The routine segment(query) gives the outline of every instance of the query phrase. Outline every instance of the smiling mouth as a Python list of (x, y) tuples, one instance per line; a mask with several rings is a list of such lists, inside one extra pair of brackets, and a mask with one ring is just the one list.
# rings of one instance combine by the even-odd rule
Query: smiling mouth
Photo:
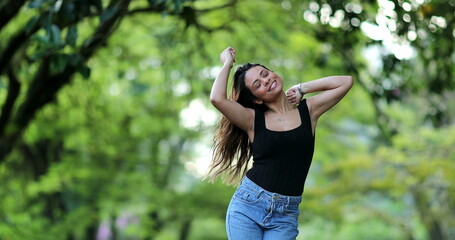
[(269, 90), (270, 91), (273, 89), (271, 88), (275, 88), (277, 83), (276, 84), (276, 80), (270, 85)]

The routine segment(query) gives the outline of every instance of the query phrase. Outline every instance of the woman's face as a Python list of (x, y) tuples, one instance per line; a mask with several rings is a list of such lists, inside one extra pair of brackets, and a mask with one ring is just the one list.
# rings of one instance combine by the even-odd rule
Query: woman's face
[(282, 79), (278, 75), (271, 71), (261, 66), (256, 66), (251, 68), (246, 72), (245, 77), (245, 84), (247, 88), (251, 91), (254, 96), (265, 102), (272, 101), (276, 99), (281, 93), (283, 89), (283, 83)]

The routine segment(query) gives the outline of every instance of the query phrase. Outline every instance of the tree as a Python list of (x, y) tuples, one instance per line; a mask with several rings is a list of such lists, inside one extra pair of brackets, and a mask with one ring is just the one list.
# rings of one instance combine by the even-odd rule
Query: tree
[[(172, 196), (170, 183), (176, 176), (182, 163), (181, 157), (185, 155), (187, 142), (195, 136), (194, 131), (178, 130), (180, 109), (185, 106), (183, 98), (173, 101), (174, 107), (166, 106), (164, 97), (173, 95), (173, 88), (164, 89), (153, 101), (161, 102), (158, 107), (142, 106), (142, 114), (151, 115), (151, 122), (160, 123), (149, 129), (152, 134), (138, 138), (129, 132), (133, 121), (129, 111), (118, 114), (110, 108), (98, 109), (91, 98), (102, 91), (94, 92), (85, 99), (80, 88), (68, 88), (77, 72), (89, 82), (94, 81), (91, 76), (98, 74), (90, 69), (88, 61), (94, 62), (96, 52), (110, 44), (110, 40), (123, 20), (139, 15), (153, 14), (176, 19), (176, 23), (182, 22), (188, 28), (192, 27), (207, 32), (216, 30), (199, 23), (199, 16), (233, 5), (236, 1), (231, 1), (197, 11), (188, 1), (60, 1), (8, 1), (1, 5), (3, 33), (11, 37), (0, 49), (0, 81), (8, 81), (7, 93), (2, 108), (0, 119), (0, 164), (4, 171), (1, 177), (7, 184), (1, 194), (4, 198), (0, 213), (5, 222), (0, 231), (5, 238), (42, 238), (44, 233), (38, 229), (48, 229), (47, 237), (58, 239), (89, 239), (95, 236), (103, 214), (112, 214), (114, 222), (123, 212), (108, 210), (110, 206), (121, 206), (123, 210), (129, 208), (121, 204), (126, 198), (130, 204), (140, 197), (154, 195), (160, 191)], [(162, 214), (154, 203), (145, 206), (144, 222), (151, 223), (153, 231), (145, 231), (144, 236), (150, 237), (159, 233), (165, 226)], [(112, 181), (133, 189), (130, 184), (142, 183), (150, 188), (136, 194), (120, 189)], [(143, 97), (142, 93), (148, 89), (147, 85), (132, 81), (133, 99)], [(33, 222), (16, 218), (23, 209), (33, 209), (29, 215), (35, 218)], [(128, 153), (139, 151), (136, 147), (145, 145), (149, 148), (146, 159)], [(15, 202), (7, 193), (20, 192), (21, 201)], [(73, 145), (76, 136), (93, 139)], [(149, 172), (138, 177), (141, 172), (136, 171), (135, 165), (144, 167)], [(170, 68), (166, 68), (164, 80), (169, 80)], [(89, 216), (84, 221), (74, 222), (83, 215)], [(83, 150), (87, 145), (99, 147)], [(121, 139), (128, 139), (128, 144), (123, 143)], [(118, 74), (122, 74), (123, 69), (119, 68)], [(108, 199), (103, 199), (103, 195), (109, 195)], [(22, 231), (13, 230), (18, 226)], [(107, 117), (113, 122), (105, 122)], [(47, 134), (43, 134), (43, 129), (47, 129)], [(84, 117), (80, 117), (77, 113), (82, 113)], [(119, 127), (125, 131), (117, 131)], [(41, 132), (37, 136), (34, 131)]]
[[(327, 167), (333, 175), (329, 178), (332, 183), (325, 191), (318, 192), (316, 196), (326, 195), (333, 191), (344, 189), (349, 190), (334, 199), (339, 199), (341, 203), (329, 202), (337, 206), (344, 206), (357, 199), (351, 191), (360, 191), (362, 196), (369, 197), (364, 191), (371, 191), (397, 204), (405, 202), (405, 198), (411, 198), (414, 204), (403, 204), (403, 208), (412, 207), (416, 212), (427, 232), (428, 239), (450, 239), (452, 235), (453, 214), (440, 214), (452, 211), (453, 198), (450, 193), (454, 190), (446, 186), (452, 177), (451, 173), (441, 174), (442, 169), (453, 169), (453, 157), (447, 151), (441, 141), (430, 142), (441, 131), (449, 131), (455, 115), (451, 104), (447, 104), (453, 96), (453, 65), (454, 39), (452, 29), (446, 26), (453, 25), (455, 20), (452, 13), (455, 6), (444, 1), (431, 1), (420, 4), (413, 1), (379, 1), (378, 9), (375, 2), (351, 3), (341, 4), (337, 1), (314, 1), (309, 4), (307, 12), (317, 18), (306, 18), (317, 26), (313, 30), (316, 37), (323, 42), (330, 44), (335, 53), (343, 56), (345, 70), (353, 73), (357, 82), (369, 96), (375, 112), (376, 125), (380, 131), (379, 138), (388, 148), (376, 141), (368, 145), (373, 148), (373, 156), (379, 155), (377, 165), (370, 165), (368, 159), (350, 154), (342, 163)], [(381, 209), (374, 216), (401, 227), (404, 236), (410, 239), (417, 238), (408, 219), (403, 219), (401, 223)], [(380, 49), (381, 64), (379, 69), (369, 70), (365, 65), (363, 58), (358, 57), (365, 47)], [(402, 49), (410, 46), (416, 57), (405, 57), (398, 51), (394, 52), (385, 47), (388, 33)], [(417, 132), (435, 132), (421, 135), (408, 134), (408, 131), (420, 129), (420, 125), (432, 125), (433, 130), (421, 130)], [(402, 175), (406, 178), (418, 178), (417, 183), (403, 185)], [(382, 174), (388, 176), (383, 180), (388, 183), (382, 188), (378, 189), (381, 180), (374, 180), (374, 176), (382, 180)], [(381, 35), (375, 35), (366, 28), (373, 24), (375, 31), (386, 31)], [(381, 154), (384, 148), (395, 153), (385, 156)], [(409, 168), (426, 169), (425, 173), (417, 173)], [(438, 187), (430, 184), (435, 181), (447, 187)], [(374, 39), (369, 40), (360, 34), (361, 31)], [(395, 159), (406, 166), (389, 163)], [(425, 156), (423, 161), (417, 161), (416, 156)], [(365, 164), (372, 167), (374, 171), (370, 172)], [(343, 207), (334, 213), (342, 214)], [(440, 152), (436, 150), (434, 146), (439, 146)], [(425, 144), (419, 141), (429, 140)], [(404, 159), (408, 159), (409, 163), (404, 163)], [(408, 214), (403, 209), (403, 216)], [(341, 215), (334, 214), (335, 219)], [(426, 96), (423, 100), (418, 97)], [(390, 176), (401, 176), (396, 178)]]
[[(149, 13), (174, 15), (181, 19), (188, 27), (193, 25), (206, 31), (213, 31), (199, 23), (195, 10), (191, 5), (185, 5), (185, 1), (151, 1), (131, 4), (131, 0), (113, 0), (108, 2), (99, 0), (89, 1), (70, 1), (38, 0), (30, 1), (28, 5), (29, 9), (23, 10), (24, 14), (31, 12), (35, 16), (31, 16), (27, 23), (19, 27), (15, 24), (14, 17), (19, 14), (28, 1), (19, 1), (11, 0), (4, 3), (1, 7), (2, 18), (0, 24), (0, 29), (11, 24), (14, 32), (9, 39), (8, 43), (2, 47), (0, 55), (0, 73), (7, 78), (9, 83), (8, 94), (4, 101), (0, 118), (0, 164), (5, 159), (20, 138), (21, 135), (35, 115), (42, 107), (51, 102), (55, 101), (55, 97), (62, 87), (69, 83), (76, 71), (86, 78), (90, 76), (90, 69), (86, 64), (98, 49), (106, 45), (109, 38), (119, 25), (124, 17), (139, 13)], [(86, 20), (93, 21), (97, 16), (99, 20), (94, 29), (85, 39), (81, 39), (78, 33), (79, 26)], [(25, 68), (36, 69), (31, 74), (18, 77), (17, 72)], [(28, 83), (25, 96), (20, 96), (20, 88), (25, 86), (25, 81), (21, 77), (32, 80)], [(232, 1), (220, 7), (232, 6), (236, 1)], [(208, 12), (212, 9), (204, 9), (203, 12)]]
[[(29, 238), (82, 239), (93, 238), (100, 226), (111, 231), (111, 238), (170, 239), (224, 239), (224, 213), (233, 188), (207, 184), (189, 174), (185, 166), (200, 151), (201, 137), (211, 139), (213, 127), (196, 121), (189, 128), (184, 122), (189, 106), (197, 105), (203, 120), (207, 119), (208, 94), (218, 65), (218, 53), (229, 44), (237, 48), (237, 63), (260, 62), (279, 73), (288, 85), (329, 75), (350, 74), (355, 77), (356, 85), (342, 102), (322, 117), (318, 126), (315, 157), (304, 194), (301, 221), (304, 239), (382, 239), (386, 238), (427, 239), (451, 239), (453, 219), (453, 155), (450, 151), (455, 106), (450, 100), (453, 96), (453, 34), (449, 26), (453, 25), (453, 4), (445, 1), (292, 1), (69, 1), (36, 0), (32, 1), (4, 1), (0, 6), (1, 35), (7, 40), (0, 43), (0, 99), (3, 103), (0, 118), (0, 180), (3, 184), (0, 190), (0, 238)], [(94, 34), (102, 29), (105, 34), (99, 38)], [(118, 220), (129, 221), (126, 225), (116, 225)], [(403, 55), (403, 49), (411, 49), (411, 54)], [(395, 40), (391, 46), (387, 36)]]

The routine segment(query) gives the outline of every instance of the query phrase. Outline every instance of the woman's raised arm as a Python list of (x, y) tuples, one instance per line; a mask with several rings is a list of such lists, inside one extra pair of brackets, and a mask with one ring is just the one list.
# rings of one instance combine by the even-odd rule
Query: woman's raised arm
[(328, 110), (338, 103), (347, 93), (353, 85), (353, 78), (350, 76), (330, 76), (307, 82), (296, 85), (287, 90), (286, 94), (288, 99), (291, 103), (297, 103), (297, 101), (301, 99), (302, 96), (299, 92), (299, 90), (305, 93), (321, 92), (320, 94), (310, 97), (307, 101), (308, 106), (311, 115), (312, 121), (316, 122), (319, 117)]
[(210, 98), (212, 105), (216, 107), (225, 117), (235, 125), (248, 133), (250, 133), (253, 128), (254, 122), (254, 111), (255, 110), (243, 107), (241, 104), (227, 98), (227, 84), (229, 76), (230, 71), (235, 61), (235, 49), (231, 47), (227, 47), (220, 55), (220, 59), (223, 64), (223, 66), (220, 72), (216, 78), (212, 87)]

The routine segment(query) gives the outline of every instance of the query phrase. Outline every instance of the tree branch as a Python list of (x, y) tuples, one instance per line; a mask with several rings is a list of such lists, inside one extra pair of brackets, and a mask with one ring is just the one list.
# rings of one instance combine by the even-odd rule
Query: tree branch
[(204, 25), (198, 23), (197, 25), (196, 23), (196, 27), (203, 31), (210, 33), (221, 30), (224, 30), (232, 32), (233, 30), (228, 24), (224, 24), (220, 26), (216, 27), (208, 27)]
[(26, 1), (27, 0), (10, 0), (0, 8), (0, 30), (17, 14)]
[[(50, 61), (48, 57), (43, 60), (40, 70), (31, 84), (25, 101), (21, 106), (14, 121), (24, 128), (33, 117), (37, 110), (47, 103), (53, 101), (60, 88), (69, 82), (74, 73), (77, 71), (76, 67), (69, 65), (61, 73), (49, 76), (49, 67)], [(119, 21), (125, 14), (131, 0), (122, 0), (117, 11), (113, 16), (102, 23), (98, 28), (93, 35), (81, 48), (79, 52), (85, 62), (94, 54), (95, 50), (102, 46), (113, 32)]]
[(46, 81), (49, 77), (50, 61), (50, 57), (48, 56), (43, 59), (37, 72), (28, 89), (27, 93), (26, 98), (19, 108), (15, 117), (13, 121), (20, 129), (24, 128), (33, 117), (37, 109), (41, 106), (42, 102), (46, 101), (46, 94), (51, 86)]
[[(8, 44), (0, 55), (0, 75), (4, 70), (8, 66), (9, 62), (19, 48), (36, 32), (41, 28), (40, 23), (39, 25), (40, 20), (37, 20), (31, 29), (27, 30), (27, 25), (23, 26), (19, 32), (15, 36), (11, 38)], [(98, 14), (96, 15), (86, 15), (78, 19), (74, 22), (67, 22), (63, 24), (56, 24), (62, 29), (72, 24), (75, 24), (86, 17), (96, 17), (100, 15)], [(43, 12), (42, 16), (46, 16), (48, 14)], [(0, 20), (2, 15), (0, 14)], [(12, 0), (10, 1), (16, 1)]]
[(30, 31), (26, 31), (24, 26), (21, 31), (11, 38), (8, 44), (4, 49), (4, 50), (0, 56), (0, 73), (2, 73), (7, 66), (8, 66), (9, 62), (16, 52), (30, 37), (33, 34), (39, 29), (39, 25), (37, 24), (36, 23)]
[(2, 109), (0, 117), (0, 136), (2, 136), (4, 132), (6, 126), (10, 118), (11, 113), (20, 91), (20, 83), (14, 73), (12, 69), (12, 67), (10, 67), (7, 72), (8, 78), (9, 79), (8, 94), (3, 106)]
[(94, 34), (92, 38), (88, 40), (80, 50), (80, 53), (84, 60), (88, 60), (94, 53), (96, 49), (102, 46), (111, 35), (118, 25), (120, 21), (128, 12), (128, 7), (131, 1), (132, 0), (122, 0), (119, 4), (118, 10), (112, 17), (108, 19), (100, 25)]
[[(61, 87), (70, 82), (71, 78), (77, 70), (75, 66), (69, 65), (60, 73), (49, 76), (50, 62), (50, 55), (43, 58), (40, 67), (27, 92), (26, 98), (19, 108), (18, 111), (11, 124), (15, 127), (15, 131), (0, 137), (0, 164), (11, 151), (22, 133), (34, 117), (37, 111), (46, 104), (53, 101)], [(93, 35), (81, 48), (79, 52), (85, 62), (91, 57), (98, 48), (103, 46), (126, 13), (131, 0), (121, 0), (116, 3), (118, 4), (116, 12), (108, 19), (102, 22)]]
[(160, 12), (165, 9), (163, 9), (159, 6), (148, 6), (150, 7), (141, 8), (137, 8), (132, 10), (128, 12), (127, 11), (127, 15), (133, 15), (139, 13), (148, 13), (152, 12), (152, 13), (156, 12)]
[[(152, 6), (141, 8), (137, 8), (132, 10), (127, 13), (127, 15), (133, 15), (137, 13), (142, 13), (157, 12), (161, 12), (165, 10), (165, 6), (163, 5), (158, 5), (156, 6)], [(195, 9), (195, 12), (200, 13), (205, 13), (213, 11), (220, 10), (226, 8), (231, 7), (237, 4), (238, 0), (232, 0), (227, 3), (222, 5), (210, 8), (204, 9)], [(170, 14), (173, 15), (175, 14)]]
[(205, 13), (213, 11), (220, 10), (226, 8), (231, 7), (237, 4), (238, 0), (232, 0), (227, 3), (222, 5), (210, 8), (204, 9), (196, 9), (195, 11), (199, 13)]

